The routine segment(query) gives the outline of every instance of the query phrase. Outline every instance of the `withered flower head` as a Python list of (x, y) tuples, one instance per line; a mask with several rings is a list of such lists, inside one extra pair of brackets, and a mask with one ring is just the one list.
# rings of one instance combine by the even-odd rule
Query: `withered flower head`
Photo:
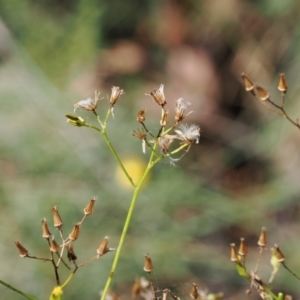
[(261, 230), (260, 236), (258, 241), (258, 245), (261, 247), (265, 247), (267, 244), (266, 229), (264, 226)]
[(114, 248), (110, 248), (106, 247), (108, 246), (109, 237), (107, 235), (101, 243), (97, 250), (98, 257), (99, 257), (107, 253), (108, 252), (113, 251), (116, 249)]
[(58, 228), (62, 227), (63, 223), (58, 211), (57, 206), (54, 206), (52, 209), (53, 219), (54, 227)]
[(199, 297), (198, 288), (196, 284), (194, 282), (192, 288), (192, 289), (190, 293), (191, 300), (192, 298), (193, 300), (198, 298)]
[(239, 249), (238, 254), (242, 256), (246, 256), (246, 255), (248, 252), (245, 242), (245, 239), (244, 238), (240, 238), (240, 245)]
[(186, 111), (187, 107), (191, 105), (191, 103), (187, 102), (184, 103), (183, 100), (183, 98), (181, 98), (176, 101), (175, 114), (175, 120), (176, 124), (183, 120), (186, 116), (190, 114), (192, 112), (190, 112), (186, 115), (184, 115), (185, 111)]
[(241, 76), (244, 82), (245, 88), (247, 92), (251, 92), (252, 91), (253, 93), (254, 87), (255, 87), (253, 83), (250, 79), (245, 73), (241, 73)]
[(285, 257), (281, 251), (278, 245), (276, 244), (274, 245), (275, 251), (275, 255), (278, 262), (284, 262), (285, 258)]
[(145, 121), (145, 111), (147, 111), (143, 108), (141, 109), (140, 109), (137, 115), (137, 122), (142, 123)]
[(51, 252), (55, 252), (55, 253), (59, 251), (60, 247), (55, 240), (53, 236), (51, 236), (53, 237), (49, 239), (50, 246), (50, 250)]
[(259, 96), (262, 101), (266, 101), (269, 100), (270, 96), (269, 92), (260, 86), (258, 85), (257, 84), (256, 89), (257, 91)]
[(159, 105), (163, 107), (167, 104), (166, 103), (164, 92), (164, 86), (162, 83), (159, 88), (154, 90), (150, 92), (145, 94), (146, 95), (151, 96), (155, 102)]
[(157, 144), (160, 149), (164, 154), (168, 153), (170, 146), (174, 140), (174, 137), (170, 135), (165, 135), (160, 137)]
[(77, 259), (77, 257), (74, 251), (73, 246), (70, 242), (66, 247), (67, 249), (67, 256), (70, 262), (75, 262)]
[(78, 116), (73, 115), (69, 114), (66, 114), (67, 120), (68, 123), (74, 126), (80, 127), (85, 126), (87, 125), (84, 119)]
[(175, 131), (177, 134), (177, 138), (187, 143), (192, 143), (194, 140), (197, 145), (199, 143), (200, 135), (200, 128), (199, 126), (194, 124), (190, 125), (186, 124), (182, 124), (178, 127), (180, 128), (175, 130)]
[(51, 237), (51, 234), (48, 227), (46, 219), (47, 218), (43, 218), (42, 221), (42, 234), (43, 238), (47, 239)]
[(119, 88), (120, 87), (113, 86), (112, 89), (110, 100), (110, 105), (113, 106), (114, 106), (120, 96), (124, 94), (124, 90)]
[(236, 262), (239, 260), (238, 257), (235, 245), (236, 244), (232, 243), (230, 244), (231, 250), (231, 261)]
[(80, 226), (82, 224), (78, 223), (76, 224), (75, 224), (70, 234), (69, 233), (69, 238), (72, 242), (73, 241), (77, 240), (78, 236), (79, 236)]
[(84, 212), (86, 216), (87, 214), (87, 216), (93, 213), (94, 206), (96, 199), (95, 195), (90, 201), (88, 205), (84, 208)]
[(147, 134), (144, 129), (140, 130), (138, 129), (137, 131), (133, 131), (133, 136), (142, 140), (142, 150), (145, 155), (146, 152), (146, 140)]
[(287, 92), (288, 86), (286, 82), (285, 74), (283, 73), (281, 73), (279, 78), (278, 89), (281, 92), (285, 94)]
[(97, 109), (98, 98), (95, 97), (95, 99), (89, 98), (88, 99), (79, 101), (78, 103), (74, 104), (74, 113), (78, 107), (79, 108), (88, 111), (95, 111), (96, 107)]
[(160, 125), (162, 126), (166, 126), (168, 122), (168, 115), (169, 111), (163, 109), (162, 112), (162, 117), (160, 121)]
[(144, 270), (144, 271), (149, 273), (152, 272), (154, 268), (152, 262), (151, 258), (149, 254), (147, 254), (143, 257), (145, 257)]
[(14, 241), (15, 244), (19, 252), (20, 257), (27, 257), (28, 255), (28, 250), (24, 247), (21, 245), (20, 241)]

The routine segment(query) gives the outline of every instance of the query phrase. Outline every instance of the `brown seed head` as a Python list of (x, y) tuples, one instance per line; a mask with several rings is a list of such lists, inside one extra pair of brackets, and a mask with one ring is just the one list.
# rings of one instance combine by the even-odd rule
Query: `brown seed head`
[(284, 262), (285, 258), (278, 245), (276, 243), (274, 246), (275, 250), (275, 254), (276, 258), (278, 261), (279, 262)]
[(246, 256), (248, 252), (245, 242), (245, 239), (244, 238), (240, 238), (240, 244), (238, 254), (242, 256)]
[(14, 241), (15, 244), (19, 252), (20, 257), (27, 257), (28, 255), (28, 250), (24, 247), (21, 245), (20, 241)]
[(283, 73), (282, 72), (279, 76), (278, 90), (283, 93), (285, 94), (287, 92), (288, 86), (286, 82), (285, 74)]
[(155, 102), (159, 105), (163, 107), (167, 104), (166, 103), (164, 92), (164, 86), (162, 83), (159, 88), (154, 90), (150, 92), (145, 94), (151, 96)]
[(151, 258), (149, 254), (147, 254), (143, 257), (145, 257), (144, 270), (145, 271), (149, 273), (151, 273), (153, 270), (154, 269)]
[(66, 247), (67, 249), (67, 256), (70, 262), (75, 262), (77, 259), (77, 257), (74, 251), (73, 246), (70, 242)]
[(54, 206), (52, 209), (53, 219), (54, 227), (58, 228), (62, 227), (63, 223), (58, 211), (57, 206)]
[(166, 126), (168, 122), (168, 115), (169, 111), (162, 109), (162, 117), (160, 121), (160, 125), (162, 126)]
[(194, 282), (192, 288), (192, 289), (190, 293), (191, 300), (192, 298), (193, 300), (198, 298), (199, 297), (198, 288), (196, 284)]
[(267, 243), (266, 228), (264, 227), (262, 227), (260, 235), (258, 242), (258, 244), (260, 247), (264, 247), (268, 244)]
[(257, 92), (259, 96), (262, 101), (266, 101), (269, 100), (270, 96), (269, 92), (260, 86), (258, 84), (256, 87)]
[(133, 136), (142, 140), (146, 140), (147, 134), (144, 130), (145, 129), (139, 130), (141, 129), (137, 129), (137, 131), (133, 131), (133, 135), (132, 133)]
[(140, 109), (137, 115), (137, 122), (142, 123), (145, 121), (145, 114), (146, 110), (143, 108), (141, 109)]
[(230, 244), (231, 250), (231, 261), (236, 262), (239, 260), (238, 257), (237, 251), (234, 243), (232, 243)]
[(114, 248), (110, 248), (106, 247), (108, 246), (109, 237), (107, 235), (101, 243), (97, 250), (98, 257), (99, 257), (107, 253), (107, 252), (115, 250)]
[(53, 237), (49, 239), (50, 245), (50, 250), (51, 252), (55, 252), (55, 253), (59, 251), (60, 247), (56, 242), (54, 239), (54, 237)]
[(69, 238), (72, 242), (73, 241), (77, 240), (78, 236), (79, 236), (80, 226), (82, 224), (78, 223), (76, 224), (75, 224), (70, 234), (69, 233)]
[(112, 89), (110, 100), (110, 105), (113, 106), (114, 106), (120, 96), (124, 94), (124, 90), (119, 88), (120, 87), (117, 87), (113, 86)]
[(255, 86), (254, 85), (253, 83), (247, 75), (243, 72), (240, 76), (241, 76), (243, 81), (244, 81), (245, 88), (247, 92), (249, 92), (253, 91)]
[(90, 201), (88, 205), (84, 208), (84, 212), (86, 216), (87, 214), (87, 216), (93, 213), (94, 206), (96, 199), (95, 195)]
[(42, 221), (42, 234), (43, 238), (48, 239), (51, 237), (51, 234), (48, 227), (46, 220), (46, 218), (43, 218)]

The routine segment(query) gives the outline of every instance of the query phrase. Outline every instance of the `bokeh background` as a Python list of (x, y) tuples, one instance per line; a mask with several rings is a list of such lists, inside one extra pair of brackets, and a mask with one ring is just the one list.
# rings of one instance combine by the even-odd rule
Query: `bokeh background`
[[(276, 90), (279, 72), (286, 72), (289, 87), (285, 106), (294, 119), (300, 116), (299, 85), (300, 1), (192, 0), (140, 0), (82, 0), (66, 1), (0, 0), (0, 96), (1, 102), (0, 155), (0, 237), (1, 279), (41, 299), (47, 298), (55, 283), (52, 267), (46, 263), (20, 258), (12, 242), (19, 239), (33, 255), (48, 256), (47, 244), (41, 237), (40, 219), (45, 216), (51, 224), (51, 207), (57, 205), (64, 222), (64, 232), (68, 233), (74, 224), (81, 219), (82, 211), (92, 196), (97, 196), (95, 213), (85, 221), (79, 240), (73, 245), (80, 262), (92, 257), (104, 236), (109, 235), (111, 246), (117, 245), (132, 193), (116, 180), (116, 163), (96, 131), (67, 125), (64, 115), (73, 111), (73, 104), (94, 95), (94, 89), (100, 90), (104, 98), (99, 104), (98, 113), (104, 115), (108, 106), (107, 97), (113, 84), (126, 90), (115, 109), (115, 119), (108, 124), (111, 141), (122, 158), (147, 160), (147, 155), (142, 154), (140, 142), (132, 137), (132, 130), (137, 129), (136, 114), (141, 107), (147, 108), (147, 120), (154, 130), (159, 127), (160, 109), (145, 93), (163, 83), (170, 113), (174, 111), (176, 100), (181, 97), (192, 103), (193, 112), (185, 121), (201, 125), (201, 139), (175, 167), (163, 162), (154, 168), (150, 180), (140, 196), (112, 288), (123, 299), (129, 299), (133, 282), (137, 276), (143, 276), (143, 254), (150, 252), (155, 266), (155, 284), (160, 288), (168, 287), (187, 300), (192, 282), (212, 292), (223, 292), (226, 299), (244, 299), (248, 283), (237, 274), (229, 256), (229, 242), (239, 243), (239, 237), (245, 237), (249, 248), (248, 269), (254, 269), (257, 252), (257, 239), (262, 225), (268, 228), (269, 247), (277, 242), (286, 256), (286, 262), (297, 273), (300, 269), (298, 250), (300, 245), (299, 202), (300, 133), (297, 128), (266, 110), (244, 91), (239, 74), (243, 71), (270, 91), (273, 101), (280, 101), (280, 93)], [(109, 254), (80, 270), (65, 291), (65, 299), (97, 299), (109, 272), (113, 256)], [(299, 283), (282, 268), (272, 285), (275, 291), (299, 295)], [(263, 256), (259, 275), (267, 281), (271, 272), (269, 249)], [(1, 285), (1, 299), (24, 299)], [(79, 112), (86, 120), (93, 121), (93, 113)], [(260, 299), (255, 292), (248, 299)], [(51, 228), (57, 239), (59, 234)], [(68, 275), (63, 271), (62, 280)]]

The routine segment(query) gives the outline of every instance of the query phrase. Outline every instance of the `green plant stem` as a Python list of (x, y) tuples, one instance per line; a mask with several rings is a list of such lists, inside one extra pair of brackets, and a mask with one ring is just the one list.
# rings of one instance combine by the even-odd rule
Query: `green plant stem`
[(62, 289), (70, 282), (74, 275), (74, 271), (73, 273), (72, 271), (67, 279), (61, 286)]
[(37, 300), (37, 299), (19, 290), (12, 286), (1, 280), (0, 279), (0, 284), (1, 284), (12, 290), (17, 293), (23, 296), (28, 299), (33, 300)]
[(111, 269), (110, 273), (106, 282), (103, 292), (101, 296), (101, 300), (104, 300), (108, 291), (109, 288), (116, 269), (121, 252), (124, 241), (126, 237), (127, 231), (129, 227), (132, 216), (137, 199), (138, 196), (143, 183), (148, 174), (150, 170), (154, 165), (156, 163), (153, 163), (154, 151), (152, 151), (147, 167), (140, 181), (134, 190), (133, 196), (130, 205), (125, 222), (119, 242)]

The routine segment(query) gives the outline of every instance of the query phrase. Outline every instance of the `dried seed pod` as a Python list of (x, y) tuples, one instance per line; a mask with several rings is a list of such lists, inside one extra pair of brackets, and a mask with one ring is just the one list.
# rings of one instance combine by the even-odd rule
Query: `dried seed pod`
[(77, 259), (77, 257), (74, 251), (73, 246), (70, 242), (66, 247), (67, 249), (67, 256), (70, 262), (75, 262)]
[(78, 240), (77, 239), (79, 235), (80, 227), (81, 224), (80, 223), (76, 223), (73, 228), (70, 234), (69, 235), (69, 239), (72, 241)]
[(246, 256), (248, 252), (245, 242), (245, 239), (244, 238), (240, 238), (240, 244), (238, 254), (242, 256)]
[(86, 216), (87, 214), (87, 216), (93, 213), (94, 206), (96, 199), (95, 195), (90, 201), (88, 205), (84, 208), (84, 212)]
[(274, 245), (275, 251), (275, 255), (278, 262), (284, 262), (285, 258), (278, 245), (276, 244)]
[(124, 94), (124, 90), (119, 88), (120, 87), (113, 86), (112, 89), (110, 100), (110, 105), (113, 106), (114, 106), (120, 96)]
[(151, 258), (149, 254), (147, 254), (143, 257), (145, 257), (144, 270), (145, 271), (149, 273), (153, 271), (154, 268), (152, 262)]
[(198, 298), (199, 297), (198, 288), (196, 284), (194, 282), (193, 285), (191, 292), (190, 293), (191, 300), (192, 298), (193, 300)]
[(63, 223), (58, 211), (57, 206), (54, 206), (52, 209), (53, 219), (54, 227), (59, 228), (61, 228), (63, 224)]
[(253, 92), (255, 87), (253, 83), (247, 75), (243, 72), (240, 76), (241, 76), (244, 82), (245, 88), (247, 92)]
[(265, 247), (267, 244), (266, 229), (265, 227), (262, 227), (260, 235), (258, 242), (258, 245), (261, 247)]
[(145, 114), (146, 110), (143, 108), (141, 109), (140, 109), (137, 115), (137, 122), (142, 123), (145, 121)]
[(18, 241), (14, 241), (15, 244), (19, 252), (20, 257), (27, 257), (28, 255), (28, 250), (24, 247), (21, 245), (20, 241), (16, 240)]
[(288, 87), (286, 81), (285, 74), (283, 73), (282, 72), (279, 76), (278, 90), (283, 93), (285, 94), (287, 91)]
[(231, 250), (231, 261), (236, 262), (239, 260), (238, 257), (237, 251), (234, 243), (232, 243), (230, 244)]
[(54, 239), (54, 237), (53, 237), (49, 239), (50, 247), (50, 251), (55, 253), (59, 251), (60, 247), (56, 242)]
[(162, 126), (166, 126), (166, 125), (168, 122), (168, 113), (169, 113), (168, 111), (163, 109), (162, 112), (162, 117), (160, 121), (160, 125)]
[(113, 251), (116, 249), (114, 248), (109, 248), (107, 247), (109, 239), (109, 238), (107, 235), (101, 243), (97, 250), (98, 257), (99, 257), (107, 253), (108, 252)]
[(151, 96), (155, 102), (159, 105), (163, 107), (167, 104), (166, 103), (164, 92), (164, 86), (162, 83), (159, 88), (154, 90), (150, 92), (145, 94), (146, 95)]
[(46, 218), (43, 218), (42, 221), (42, 234), (43, 238), (48, 239), (51, 237), (51, 234), (47, 224)]
[(270, 95), (268, 91), (261, 87), (262, 86), (257, 85), (256, 88), (257, 91), (259, 96), (262, 101), (266, 101), (270, 99)]

